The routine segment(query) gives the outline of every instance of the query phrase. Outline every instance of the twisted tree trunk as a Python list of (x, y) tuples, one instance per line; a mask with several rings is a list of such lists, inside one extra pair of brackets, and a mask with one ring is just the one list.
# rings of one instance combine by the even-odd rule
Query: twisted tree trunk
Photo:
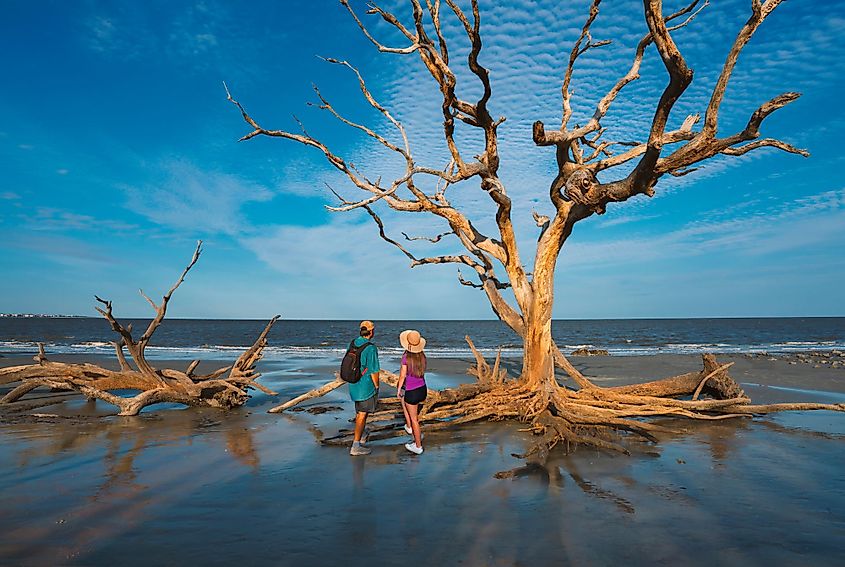
[(554, 374), (554, 368), (553, 341), (551, 331), (551, 316), (538, 320), (529, 316), (525, 328), (523, 339), (523, 364), (520, 378), (527, 386), (538, 390), (545, 389), (555, 381)]

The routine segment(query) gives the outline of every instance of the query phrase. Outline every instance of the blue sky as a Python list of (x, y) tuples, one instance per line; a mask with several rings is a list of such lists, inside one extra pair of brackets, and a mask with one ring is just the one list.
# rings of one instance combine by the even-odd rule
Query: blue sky
[[(379, 148), (305, 102), (313, 101), (312, 82), (343, 112), (390, 135), (385, 123), (362, 102), (354, 77), (315, 55), (347, 59), (361, 70), (374, 94), (406, 125), (417, 162), (443, 166), (437, 91), (414, 56), (379, 55), (339, 4), (332, 1), (249, 2), (49, 2), (9, 0), (0, 23), (0, 70), (0, 312), (38, 312), (95, 315), (93, 294), (113, 299), (117, 316), (148, 316), (149, 307), (136, 290), (160, 298), (187, 262), (197, 239), (205, 240), (205, 253), (171, 303), (173, 317), (267, 318), (279, 312), (286, 318), (493, 318), (483, 294), (458, 284), (454, 266), (409, 267), (405, 256), (379, 239), (374, 225), (363, 212), (329, 213), (327, 182), (351, 197), (354, 193), (318, 153), (284, 140), (258, 139), (236, 142), (248, 130), (227, 100), (221, 82), (267, 127), (296, 130), (295, 114), (311, 132), (373, 177), (392, 175), (399, 166)], [(718, 158), (688, 177), (662, 180), (653, 199), (640, 197), (579, 223), (558, 264), (556, 318), (751, 316), (844, 316), (845, 306), (840, 283), (845, 276), (845, 186), (842, 145), (845, 134), (841, 98), (845, 88), (845, 2), (790, 2), (781, 4), (743, 52), (723, 106), (719, 132), (739, 130), (757, 106), (783, 91), (800, 91), (804, 96), (767, 119), (762, 133), (810, 150), (810, 159), (765, 148), (742, 157)], [(546, 191), (554, 168), (553, 153), (530, 142), (532, 121), (558, 122), (563, 62), (585, 16), (588, 1), (559, 3), (550, 0), (482, 1), (483, 63), (492, 69), (493, 112), (509, 118), (500, 129), (504, 180), (515, 203), (514, 217), (526, 262), (538, 234), (530, 212), (551, 213)], [(590, 115), (594, 103), (630, 65), (632, 46), (646, 29), (637, 0), (605, 0), (592, 35), (615, 42), (580, 59), (574, 79), (576, 119)], [(674, 35), (697, 77), (672, 116), (675, 123), (704, 108), (732, 37), (747, 17), (750, 1), (714, 0), (691, 25)], [(639, 80), (622, 93), (604, 123), (619, 139), (643, 139), (666, 74), (650, 49)], [(425, 218), (381, 211), (391, 234), (434, 235), (444, 229)], [(485, 228), (491, 206), (478, 186), (456, 187), (452, 198)], [(457, 68), (466, 47), (455, 32), (452, 61)], [(373, 21), (373, 32), (388, 42), (399, 41), (391, 31)], [(478, 86), (461, 70), (467, 98)], [(399, 1), (386, 3), (407, 19), (409, 10)], [(459, 132), (468, 154), (478, 140)], [(446, 238), (437, 252), (454, 250)], [(667, 11), (681, 4), (666, 0)]]

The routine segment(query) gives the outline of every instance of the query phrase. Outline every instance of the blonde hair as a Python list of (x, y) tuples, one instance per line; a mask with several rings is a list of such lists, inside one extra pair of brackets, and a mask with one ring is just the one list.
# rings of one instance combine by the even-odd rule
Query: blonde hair
[(408, 374), (416, 377), (423, 378), (426, 370), (426, 365), (427, 361), (424, 352), (415, 353), (405, 350), (405, 357)]

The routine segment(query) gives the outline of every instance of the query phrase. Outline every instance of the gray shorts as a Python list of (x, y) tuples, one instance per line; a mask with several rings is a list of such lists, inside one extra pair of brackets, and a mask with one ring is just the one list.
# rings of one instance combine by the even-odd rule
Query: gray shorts
[(378, 389), (375, 394), (369, 398), (365, 400), (361, 401), (355, 401), (355, 406), (356, 412), (374, 413), (376, 411), (378, 395)]

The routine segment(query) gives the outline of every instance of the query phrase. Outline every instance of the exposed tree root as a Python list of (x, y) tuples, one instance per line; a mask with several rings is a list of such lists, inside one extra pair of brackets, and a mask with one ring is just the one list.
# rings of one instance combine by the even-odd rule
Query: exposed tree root
[[(703, 370), (661, 380), (628, 386), (607, 388), (597, 387), (575, 370), (570, 376), (586, 386), (578, 390), (565, 388), (550, 380), (539, 385), (524, 379), (508, 378), (507, 373), (499, 369), (499, 356), (491, 367), (467, 337), (477, 364), (467, 372), (476, 377), (477, 382), (439, 391), (430, 389), (428, 398), (419, 413), (422, 431), (431, 432), (483, 420), (513, 420), (528, 423), (527, 430), (538, 437), (524, 453), (515, 456), (526, 460), (526, 468), (544, 467), (551, 450), (560, 445), (568, 452), (573, 446), (584, 445), (624, 454), (630, 453), (623, 440), (625, 435), (630, 441), (657, 442), (659, 433), (678, 433), (671, 429), (646, 420), (657, 417), (683, 418), (697, 420), (721, 420), (784, 411), (824, 410), (845, 411), (845, 404), (793, 403), (753, 405), (743, 390), (728, 374), (731, 364), (719, 365), (713, 355), (703, 354)], [(370, 417), (372, 441), (404, 435), (402, 410), (396, 398), (382, 398), (379, 410)], [(339, 386), (337, 379), (270, 411), (282, 411), (302, 401), (315, 398)], [(321, 442), (328, 445), (346, 445), (352, 440), (352, 429), (344, 429), (335, 435), (321, 438)], [(525, 467), (501, 473), (500, 478), (508, 478), (525, 472)], [(385, 382), (395, 384), (396, 375), (383, 372)]]
[[(155, 309), (155, 316), (142, 336), (137, 340), (133, 338), (131, 324), (125, 327), (113, 317), (111, 302), (95, 297), (104, 308), (97, 308), (121, 339), (114, 344), (121, 371), (113, 371), (91, 364), (75, 364), (52, 362), (47, 359), (43, 344), (39, 344), (39, 353), (34, 358), (37, 364), (0, 369), (0, 385), (20, 381), (20, 384), (0, 399), (0, 407), (7, 407), (39, 387), (80, 392), (90, 399), (100, 399), (119, 408), (119, 415), (137, 415), (145, 406), (165, 402), (196, 406), (231, 408), (241, 405), (249, 398), (248, 389), (255, 388), (272, 395), (276, 394), (256, 382), (260, 375), (254, 366), (262, 357), (268, 334), (278, 316), (270, 320), (253, 345), (232, 364), (205, 375), (194, 374), (200, 361), (192, 361), (184, 372), (172, 369), (155, 369), (145, 358), (145, 349), (154, 333), (165, 317), (167, 306), (172, 294), (181, 284), (200, 256), (202, 243), (199, 242), (192, 259), (177, 281), (164, 296), (160, 305), (156, 305), (148, 296), (141, 294)], [(137, 368), (131, 368), (123, 352), (125, 346)], [(115, 394), (114, 390), (138, 392), (131, 397)]]

